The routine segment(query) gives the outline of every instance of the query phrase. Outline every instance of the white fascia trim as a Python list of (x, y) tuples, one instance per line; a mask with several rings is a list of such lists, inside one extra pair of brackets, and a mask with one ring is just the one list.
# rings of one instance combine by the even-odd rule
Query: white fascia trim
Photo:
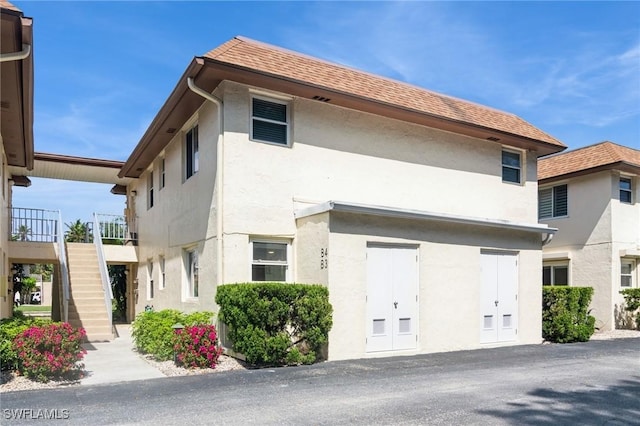
[(332, 211), (359, 214), (364, 214), (383, 217), (398, 218), (420, 220), (427, 220), (480, 226), (514, 230), (544, 234), (553, 234), (557, 232), (557, 228), (552, 228), (547, 225), (537, 224), (529, 224), (503, 220), (456, 215), (408, 209), (404, 209), (381, 206), (359, 204), (336, 201), (327, 201), (327, 202), (294, 211), (295, 219), (302, 218)]

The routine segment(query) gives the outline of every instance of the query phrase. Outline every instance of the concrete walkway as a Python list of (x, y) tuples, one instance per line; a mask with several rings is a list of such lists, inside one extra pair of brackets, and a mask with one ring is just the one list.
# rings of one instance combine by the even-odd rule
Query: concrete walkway
[(111, 342), (95, 343), (87, 343), (82, 346), (88, 351), (84, 359), (85, 369), (87, 376), (81, 380), (81, 385), (89, 385), (151, 379), (165, 377), (161, 372), (146, 362), (133, 350), (134, 346), (131, 336), (130, 324), (119, 324), (115, 326), (119, 336)]

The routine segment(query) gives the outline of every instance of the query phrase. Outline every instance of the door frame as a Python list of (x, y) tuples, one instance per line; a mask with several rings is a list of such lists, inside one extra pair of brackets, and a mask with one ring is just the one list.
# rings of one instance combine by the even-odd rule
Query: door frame
[[(365, 352), (370, 353), (396, 351), (414, 351), (418, 348), (420, 300), (419, 294), (420, 280), (420, 244), (394, 243), (369, 241), (366, 245), (366, 260), (365, 267), (366, 271), (365, 290), (366, 297), (365, 306)], [(390, 329), (392, 333), (391, 342), (391, 347), (388, 349), (368, 349), (369, 344), (368, 341), (372, 336), (370, 332), (370, 323), (373, 319), (371, 316), (369, 308), (369, 263), (368, 254), (370, 248), (391, 249), (403, 249), (412, 250), (416, 257), (415, 270), (415, 300), (412, 314), (413, 338), (415, 342), (411, 348), (399, 349), (394, 349), (393, 344), (393, 318), (391, 321), (391, 325)], [(390, 300), (390, 304), (394, 301)]]
[[(502, 250), (480, 249), (480, 264), (481, 268), (480, 281), (480, 323), (480, 344), (497, 344), (507, 342), (513, 342), (518, 340), (518, 331), (520, 315), (519, 303), (520, 277), (519, 270), (520, 251)], [(510, 256), (514, 258), (515, 262), (515, 271), (511, 271), (515, 274), (515, 283), (512, 289), (516, 299), (511, 301), (513, 319), (513, 334), (512, 338), (501, 338), (499, 323), (501, 310), (496, 306), (495, 312), (496, 314), (496, 321), (495, 340), (487, 340), (484, 325), (484, 318), (487, 311), (485, 308), (486, 286), (484, 271), (482, 271), (483, 263), (483, 255), (498, 256)], [(503, 298), (500, 297), (501, 289), (499, 286), (500, 278), (498, 274), (499, 268), (497, 264), (496, 275), (495, 299), (499, 303), (503, 302)]]

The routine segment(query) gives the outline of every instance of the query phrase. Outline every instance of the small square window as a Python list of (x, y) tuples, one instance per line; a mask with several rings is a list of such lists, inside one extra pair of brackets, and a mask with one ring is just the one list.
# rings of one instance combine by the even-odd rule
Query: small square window
[(630, 178), (620, 178), (619, 183), (619, 189), (620, 193), (619, 196), (621, 202), (632, 204), (632, 183)]
[(566, 184), (548, 188), (540, 189), (538, 193), (538, 213), (539, 219), (544, 219), (562, 217), (566, 217), (568, 214), (568, 188)]
[(252, 97), (251, 139), (255, 141), (259, 141), (283, 145), (289, 145), (289, 105), (284, 102), (272, 101), (257, 97)]
[(278, 281), (283, 282), (287, 281), (288, 263), (288, 251), (289, 245), (286, 243), (274, 242), (252, 241), (252, 262), (251, 269), (252, 281)]
[(568, 265), (564, 264), (565, 265), (549, 265), (543, 266), (543, 285), (554, 285), (558, 286), (562, 285), (565, 286), (569, 284), (569, 269)]
[(621, 260), (621, 287), (629, 288), (633, 286), (633, 274), (635, 265), (633, 260)]
[(517, 152), (502, 150), (502, 178), (503, 182), (521, 183), (521, 154)]

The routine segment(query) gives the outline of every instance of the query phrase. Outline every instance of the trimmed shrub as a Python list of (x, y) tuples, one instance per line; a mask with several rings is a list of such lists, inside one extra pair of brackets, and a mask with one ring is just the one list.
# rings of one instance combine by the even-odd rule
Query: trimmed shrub
[(560, 343), (581, 342), (588, 341), (595, 331), (595, 318), (589, 314), (588, 308), (593, 292), (593, 287), (543, 286), (543, 295), (542, 330), (543, 338), (549, 341)]
[(193, 325), (177, 331), (172, 338), (173, 349), (175, 353), (175, 361), (176, 365), (191, 368), (215, 368), (219, 357), (222, 353), (222, 349), (218, 344), (218, 336), (214, 325)]
[(322, 346), (328, 342), (328, 333), (332, 326), (332, 307), (329, 302), (327, 287), (318, 285), (290, 284), (282, 283), (243, 283), (218, 286), (215, 302), (220, 306), (220, 319), (228, 328), (228, 337), (233, 343), (233, 350), (243, 354), (249, 363), (255, 365), (287, 365), (310, 364), (319, 359)]
[(52, 379), (78, 379), (84, 366), (80, 362), (86, 353), (85, 349), (81, 347), (81, 343), (86, 334), (83, 328), (75, 329), (68, 323), (57, 323), (40, 326), (34, 326), (22, 332), (14, 339), (13, 344), (20, 358), (20, 364), (19, 369), (24, 376), (42, 382), (47, 382)]
[(44, 326), (52, 323), (51, 319), (37, 318), (25, 316), (22, 312), (15, 311), (13, 317), (0, 320), (0, 370), (18, 370), (20, 363), (20, 359), (16, 350), (13, 344), (13, 340), (21, 333), (33, 326)]
[(640, 331), (640, 288), (633, 288), (620, 291), (620, 294), (622, 294), (625, 300), (625, 305), (624, 309), (629, 312), (635, 313), (635, 320), (636, 328)]
[(158, 311), (149, 310), (138, 314), (132, 324), (132, 336), (137, 349), (140, 353), (151, 354), (156, 359), (160, 361), (168, 360), (172, 359), (174, 354), (173, 350), (172, 339), (175, 333), (173, 326), (178, 323), (187, 326), (202, 324), (212, 324), (214, 314), (211, 312), (197, 312), (190, 314), (186, 314), (174, 309), (166, 309)]

